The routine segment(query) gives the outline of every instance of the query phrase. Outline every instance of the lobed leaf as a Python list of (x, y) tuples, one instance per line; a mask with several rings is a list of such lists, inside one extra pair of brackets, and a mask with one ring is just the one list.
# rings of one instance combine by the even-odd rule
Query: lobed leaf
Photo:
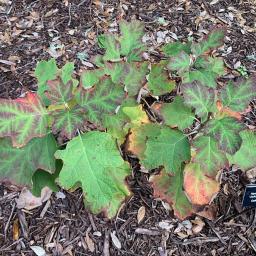
[(48, 114), (41, 101), (41, 100), (37, 94), (32, 92), (28, 92), (23, 98), (19, 98), (14, 100), (0, 99), (0, 106), (1, 104), (0, 113), (0, 137), (11, 137), (12, 142), (14, 147), (21, 147), (28, 143), (32, 138), (36, 137), (40, 137), (44, 136), (47, 132), (48, 120)]
[(226, 156), (225, 153), (218, 148), (218, 144), (216, 140), (209, 136), (201, 136), (195, 140), (193, 144), (196, 149), (196, 154), (194, 158), (194, 162), (200, 163), (200, 164), (204, 170), (205, 174), (209, 177), (215, 178), (217, 171), (224, 167), (228, 165), (228, 161)]
[(183, 171), (182, 169), (179, 173), (178, 171), (174, 176), (169, 175), (165, 170), (162, 170), (160, 175), (158, 175), (154, 176), (152, 181), (153, 183), (154, 193), (154, 197), (159, 197), (162, 199), (166, 200), (172, 207), (174, 211), (174, 213), (179, 219), (183, 219), (189, 216), (193, 213), (193, 209), (191, 204), (183, 190)]
[(237, 83), (235, 83), (229, 82), (228, 85), (223, 88), (222, 89), (219, 94), (220, 99), (223, 105), (233, 110), (233, 111), (237, 111), (241, 112), (245, 110), (248, 105), (249, 105), (250, 101), (256, 97), (256, 82), (252, 79), (246, 79), (248, 80), (243, 80)]
[(113, 217), (116, 213), (125, 197), (129, 195), (130, 193), (126, 184), (125, 183), (125, 179), (130, 171), (128, 166), (121, 157), (114, 140), (109, 134), (97, 131), (91, 131), (77, 137), (69, 141), (65, 150), (59, 150), (55, 153), (55, 157), (62, 160), (64, 164), (59, 176), (59, 181), (61, 185), (68, 189), (73, 187), (78, 184), (82, 187), (84, 194), (84, 198), (85, 204), (89, 207), (92, 212), (96, 214), (102, 211), (106, 213), (107, 217)]
[(183, 51), (176, 55), (170, 58), (170, 61), (168, 65), (167, 66), (169, 70), (173, 71), (177, 71), (178, 74), (181, 74), (189, 70), (191, 63), (192, 65), (190, 55)]
[(182, 130), (191, 126), (194, 120), (195, 116), (191, 108), (185, 105), (181, 96), (176, 96), (173, 102), (169, 103), (163, 103), (160, 109), (161, 117), (162, 115), (165, 124), (170, 126), (173, 127), (177, 127), (181, 130)]
[(145, 61), (144, 63), (132, 63), (128, 65), (125, 66), (123, 77), (124, 84), (129, 95), (129, 96), (133, 96), (137, 95), (139, 91), (143, 86), (146, 82), (146, 75), (148, 71), (148, 65)]
[(36, 170), (40, 169), (53, 173), (55, 170), (55, 163), (54, 154), (57, 149), (56, 141), (53, 136), (49, 134), (41, 138), (35, 138), (29, 141), (27, 145), (21, 148), (14, 148), (11, 142), (8, 138), (0, 139), (0, 180), (2, 181), (11, 183), (20, 186), (25, 186), (32, 187), (32, 177)]
[(148, 169), (152, 169), (161, 167), (165, 168), (166, 172), (171, 173), (175, 173), (179, 172), (183, 163), (190, 160), (190, 147), (189, 142), (187, 138), (183, 133), (178, 130), (175, 130), (168, 127), (163, 127), (159, 135), (153, 137), (149, 137), (146, 143), (145, 159), (142, 160), (143, 165)]
[(184, 175), (184, 187), (186, 194), (189, 198), (192, 204), (201, 205), (209, 204), (212, 199), (219, 191), (220, 186), (218, 182), (217, 182), (213, 179), (205, 175), (204, 168), (203, 169), (199, 163), (190, 163), (185, 166)]
[(255, 151), (256, 145), (256, 136), (255, 131), (254, 131), (245, 130), (240, 132), (240, 135), (242, 139), (242, 143), (240, 149), (233, 155), (228, 155), (228, 158), (230, 162), (230, 164), (234, 164), (238, 166), (243, 170), (246, 171), (255, 167), (256, 165), (256, 149)]
[(77, 130), (81, 128), (85, 122), (86, 118), (84, 111), (77, 107), (74, 108), (62, 110), (58, 110), (51, 113), (51, 115), (53, 119), (52, 127), (52, 131), (55, 135), (56, 134), (60, 132), (60, 136), (66, 138), (71, 139), (76, 135), (77, 131)]
[(124, 62), (112, 63), (107, 62), (106, 64), (105, 62), (105, 73), (111, 77), (112, 82), (118, 84), (122, 82), (123, 74), (124, 74), (125, 64)]
[(163, 51), (165, 55), (169, 57), (176, 56), (182, 51), (188, 54), (190, 54), (190, 51), (191, 43), (174, 42), (172, 42), (167, 44), (162, 47), (162, 51)]
[(104, 47), (106, 50), (105, 55), (104, 53), (103, 60), (106, 61), (119, 61), (120, 59), (120, 44), (119, 44), (117, 36), (109, 34), (105, 35)]
[(142, 38), (144, 34), (144, 26), (142, 22), (135, 20), (129, 22), (122, 20), (119, 25), (121, 34), (120, 39), (121, 51), (121, 55), (126, 56), (128, 56), (128, 61), (139, 61), (140, 59), (139, 55), (142, 51), (144, 49), (144, 45), (142, 42)]
[(199, 56), (206, 52), (210, 51), (219, 47), (223, 44), (225, 33), (224, 29), (216, 29), (214, 30), (208, 34), (207, 38), (202, 41), (201, 42), (192, 44), (191, 49), (192, 53), (197, 56)]
[(127, 143), (127, 150), (135, 155), (139, 157), (140, 161), (146, 158), (145, 153), (146, 147), (146, 143), (149, 138), (155, 137), (159, 135), (161, 131), (161, 127), (159, 125), (150, 123), (146, 123), (131, 128), (129, 136)]
[(174, 80), (170, 80), (169, 75), (167, 70), (165, 70), (165, 66), (164, 63), (160, 63), (158, 64), (152, 64), (150, 73), (148, 77), (148, 87), (152, 94), (157, 96), (170, 92), (174, 89), (176, 84)]
[(182, 90), (184, 97), (185, 101), (184, 101), (187, 106), (195, 108), (195, 114), (201, 117), (203, 123), (207, 120), (208, 116), (209, 113), (213, 111), (214, 104), (215, 102), (215, 98), (214, 91), (210, 88), (205, 87), (199, 82), (193, 82), (192, 84), (188, 84), (182, 85)]
[(208, 135), (212, 136), (218, 141), (219, 147), (222, 150), (230, 154), (234, 154), (240, 147), (242, 142), (242, 140), (239, 134), (239, 132), (245, 127), (234, 118), (230, 117), (223, 117), (225, 118), (218, 119), (214, 119), (210, 120), (208, 124), (206, 125), (205, 130)]
[(97, 85), (92, 88), (88, 90), (83, 90), (78, 93), (77, 97), (77, 101), (79, 105), (83, 107), (86, 111), (89, 121), (97, 124), (101, 124), (104, 117), (106, 115), (114, 114), (116, 109), (121, 103), (125, 96), (125, 94), (122, 88), (112, 83), (111, 79), (102, 79)]
[(92, 87), (97, 84), (100, 80), (100, 78), (104, 75), (104, 71), (101, 69), (97, 69), (93, 70), (86, 70), (81, 73), (81, 77), (80, 79), (81, 85), (82, 85), (84, 89), (88, 89)]

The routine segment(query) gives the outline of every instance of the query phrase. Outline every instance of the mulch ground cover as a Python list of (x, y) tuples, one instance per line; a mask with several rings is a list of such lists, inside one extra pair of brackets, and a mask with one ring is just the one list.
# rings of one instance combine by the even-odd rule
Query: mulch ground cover
[[(256, 221), (256, 210), (251, 208), (242, 209), (242, 199), (245, 185), (251, 182), (255, 182), (256, 170), (251, 170), (246, 175), (234, 167), (222, 172), (219, 178), (222, 188), (212, 205), (205, 209), (202, 215), (215, 218), (211, 221), (203, 217), (195, 216), (184, 221), (177, 221), (168, 205), (152, 196), (152, 190), (149, 180), (149, 174), (138, 171), (138, 164), (132, 158), (133, 172), (128, 181), (134, 195), (124, 203), (114, 220), (107, 220), (102, 215), (94, 216), (84, 209), (82, 193), (78, 190), (74, 192), (63, 191), (59, 194), (53, 194), (51, 198), (41, 206), (29, 211), (18, 209), (15, 200), (19, 194), (15, 187), (0, 185), (0, 255), (10, 256), (15, 255), (35, 255), (30, 246), (40, 246), (50, 255), (158, 255), (162, 256), (173, 255), (256, 255), (255, 227)], [(15, 98), (29, 90), (36, 90), (36, 82), (33, 72), (38, 61), (55, 57), (60, 66), (68, 60), (75, 62), (76, 72), (91, 65), (90, 57), (102, 51), (97, 45), (97, 35), (106, 31), (116, 31), (119, 19), (131, 20), (135, 18), (144, 21), (146, 28), (145, 42), (150, 46), (150, 58), (160, 58), (159, 51), (161, 43), (178, 40), (186, 41), (189, 36), (199, 40), (215, 26), (225, 26), (227, 30), (224, 46), (219, 50), (230, 70), (228, 77), (233, 78), (239, 75), (239, 70), (249, 74), (256, 73), (256, 1), (220, 0), (206, 1), (166, 0), (130, 1), (70, 0), (55, 1), (37, 0), (0, 0), (0, 98)], [(252, 111), (244, 117), (245, 123), (253, 130), (256, 126), (256, 100), (250, 104)]]

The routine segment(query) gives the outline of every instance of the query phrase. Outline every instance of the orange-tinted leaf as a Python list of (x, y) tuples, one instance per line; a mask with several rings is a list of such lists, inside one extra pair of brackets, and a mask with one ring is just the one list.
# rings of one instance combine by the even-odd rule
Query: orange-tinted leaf
[(193, 204), (200, 205), (208, 204), (212, 199), (214, 195), (218, 193), (220, 185), (215, 180), (204, 175), (204, 169), (197, 163), (190, 163), (186, 165), (184, 172), (184, 188), (190, 200)]
[(159, 197), (165, 200), (170, 204), (172, 205), (174, 212), (174, 213), (178, 218), (183, 219), (191, 215), (193, 212), (192, 206), (185, 194), (183, 190), (183, 171), (182, 169), (179, 173), (177, 172), (174, 177), (170, 175), (164, 170), (162, 170), (161, 174), (153, 177), (154, 197)]

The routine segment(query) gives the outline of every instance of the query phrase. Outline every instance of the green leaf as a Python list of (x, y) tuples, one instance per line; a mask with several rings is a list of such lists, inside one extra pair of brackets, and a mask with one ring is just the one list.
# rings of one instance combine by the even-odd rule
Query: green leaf
[(137, 106), (137, 102), (134, 100), (128, 99), (130, 100), (124, 100), (117, 113), (113, 115), (108, 115), (104, 117), (103, 121), (103, 125), (107, 130), (108, 133), (112, 135), (113, 138), (117, 139), (117, 141), (119, 145), (123, 144), (130, 127), (129, 122), (130, 122), (129, 117), (122, 110), (126, 107), (133, 107)]
[(205, 174), (209, 177), (215, 178), (217, 171), (226, 166), (228, 166), (228, 161), (226, 157), (225, 153), (218, 148), (218, 144), (216, 140), (209, 136), (201, 136), (194, 141), (194, 146), (196, 149), (196, 154), (194, 158), (194, 161), (201, 164), (201, 165), (204, 169)]
[(192, 84), (188, 84), (182, 85), (182, 90), (184, 97), (185, 101), (184, 101), (186, 105), (195, 108), (195, 114), (201, 117), (203, 123), (207, 120), (209, 112), (213, 111), (215, 101), (215, 97), (213, 89), (202, 86), (201, 83), (197, 82), (193, 82)]
[(145, 167), (149, 169), (157, 168), (163, 166), (168, 173), (176, 173), (180, 171), (183, 162), (190, 160), (190, 147), (189, 142), (187, 138), (183, 133), (178, 130), (175, 130), (168, 127), (163, 127), (159, 135), (154, 137), (149, 138), (146, 143), (146, 149), (145, 154), (146, 158), (142, 162)]
[(50, 80), (47, 82), (48, 88), (45, 93), (45, 95), (51, 104), (57, 105), (68, 104), (69, 101), (73, 98), (73, 94), (72, 93), (73, 87), (72, 80), (70, 80), (66, 83), (65, 83), (60, 79), (56, 79), (54, 80)]
[(118, 41), (116, 36), (114, 35), (108, 34), (104, 36), (106, 37), (105, 38), (104, 47), (106, 50), (105, 55), (104, 53), (103, 60), (106, 61), (116, 61), (120, 60), (120, 45)]
[(162, 115), (165, 124), (170, 126), (173, 127), (177, 127), (181, 130), (182, 130), (191, 126), (194, 120), (195, 116), (191, 108), (185, 105), (183, 101), (182, 97), (178, 96), (177, 95), (172, 103), (164, 103), (160, 109), (161, 117)]
[(192, 44), (191, 49), (194, 55), (198, 56), (204, 53), (217, 48), (221, 46), (223, 43), (225, 32), (223, 29), (216, 29), (209, 33), (207, 37), (207, 38), (200, 42), (201, 43), (196, 43)]
[(124, 83), (128, 92), (129, 96), (133, 96), (137, 95), (139, 91), (143, 86), (146, 82), (146, 75), (148, 71), (148, 63), (144, 62), (145, 63), (133, 63), (126, 65), (124, 72)]
[(74, 71), (75, 65), (74, 67), (74, 63), (70, 62), (68, 62), (62, 67), (61, 72), (61, 78), (64, 84), (68, 83), (71, 80), (73, 80), (72, 76)]
[(100, 81), (97, 85), (92, 88), (88, 90), (83, 90), (78, 93), (77, 97), (77, 101), (79, 105), (83, 107), (86, 111), (89, 121), (97, 124), (101, 124), (103, 119), (107, 115), (114, 114), (116, 109), (121, 103), (125, 96), (125, 94), (121, 86), (114, 85), (110, 79), (105, 79)]
[(152, 64), (150, 73), (148, 79), (148, 87), (152, 94), (157, 96), (170, 92), (174, 89), (176, 84), (174, 80), (170, 80), (169, 75), (167, 70), (165, 70), (165, 65), (162, 63), (158, 63), (160, 64)]
[(84, 89), (88, 89), (92, 87), (98, 83), (100, 79), (104, 74), (104, 73), (103, 69), (97, 69), (93, 70), (86, 70), (81, 73), (81, 75), (80, 79), (82, 85)]
[(208, 87), (212, 88), (216, 88), (217, 85), (216, 82), (217, 77), (224, 74), (225, 72), (223, 60), (219, 58), (205, 57), (199, 57), (194, 64), (194, 67), (198, 70), (194, 70), (184, 73), (183, 76), (183, 82), (186, 83), (190, 83), (196, 80), (200, 82)]
[(217, 119), (213, 119), (209, 121), (205, 128), (205, 132), (214, 137), (218, 142), (220, 149), (230, 154), (234, 154), (240, 147), (242, 142), (242, 140), (239, 134), (240, 131), (244, 128), (243, 124), (239, 123), (235, 118), (229, 117), (223, 117), (225, 118)]
[(135, 20), (128, 22), (124, 20), (120, 22), (120, 30), (121, 34), (120, 39), (121, 51), (121, 55), (125, 56), (129, 56), (130, 54), (130, 58), (128, 57), (129, 61), (138, 61), (140, 60), (139, 55), (142, 51), (144, 49), (144, 45), (142, 42), (142, 38), (144, 34), (144, 26), (142, 22)]
[(75, 107), (75, 108), (54, 111), (51, 115), (53, 117), (52, 130), (54, 134), (56, 134), (60, 131), (60, 136), (66, 138), (70, 139), (74, 137), (76, 134), (77, 130), (81, 128), (85, 122), (86, 118), (84, 111), (83, 111), (79, 108)]
[(129, 137), (127, 143), (127, 151), (128, 151), (136, 155), (141, 160), (145, 159), (145, 157), (146, 143), (149, 138), (154, 137), (159, 135), (161, 131), (161, 127), (159, 125), (151, 123), (145, 123), (147, 124), (143, 124), (132, 127), (130, 131)]
[(162, 199), (166, 200), (172, 207), (174, 211), (174, 213), (179, 219), (183, 219), (189, 216), (193, 213), (193, 209), (191, 204), (185, 194), (183, 190), (183, 170), (182, 170), (174, 175), (175, 176), (171, 176), (164, 170), (162, 170), (160, 175), (157, 175), (153, 177), (154, 198), (155, 197), (159, 197)]
[(49, 101), (44, 94), (44, 92), (48, 89), (47, 82), (48, 80), (52, 80), (56, 78), (57, 77), (58, 69), (55, 59), (52, 59), (48, 61), (42, 61), (38, 62), (34, 73), (38, 81), (38, 89), (37, 93), (41, 98), (46, 106), (50, 105), (50, 103)]
[(21, 147), (23, 146), (34, 137), (40, 137), (44, 136), (47, 132), (48, 120), (48, 114), (42, 103), (40, 99), (36, 93), (28, 92), (24, 98), (20, 98), (13, 100), (4, 99), (0, 99), (0, 137), (10, 136), (14, 147)]
[(55, 180), (58, 176), (59, 175), (55, 172), (54, 174), (51, 174), (45, 171), (41, 170), (37, 170), (32, 177), (33, 187), (31, 191), (34, 196), (39, 197), (41, 196), (41, 192), (44, 187), (46, 187), (50, 188), (53, 192), (57, 192), (59, 190), (57, 184), (56, 185)]
[(205, 176), (205, 171), (200, 164), (196, 163), (190, 163), (185, 166), (184, 175), (184, 189), (191, 203), (197, 205), (202, 205), (209, 204), (213, 198), (219, 191), (220, 187), (220, 184), (213, 178), (211, 178), (206, 175)]
[(55, 163), (54, 154), (57, 149), (56, 141), (52, 135), (48, 135), (41, 138), (35, 138), (30, 141), (27, 145), (21, 148), (14, 148), (8, 138), (0, 139), (0, 180), (12, 183), (21, 186), (25, 186), (32, 187), (32, 177), (37, 169), (42, 169), (52, 174), (55, 170)]
[(256, 165), (256, 149), (255, 151), (256, 145), (256, 133), (253, 131), (245, 130), (240, 132), (240, 135), (242, 139), (242, 143), (240, 148), (233, 156), (228, 154), (228, 158), (230, 162), (230, 164), (234, 164), (238, 166), (243, 170), (246, 171), (251, 169), (255, 167)]
[(122, 79), (124, 71), (125, 65), (123, 62), (113, 63), (108, 63), (110, 62), (106, 63), (105, 64), (105, 73), (110, 76), (113, 82), (117, 84), (122, 82)]
[(162, 47), (162, 51), (163, 51), (165, 55), (169, 57), (176, 56), (182, 51), (188, 54), (190, 54), (190, 49), (191, 43), (185, 43), (185, 44), (181, 42), (172, 42), (167, 44)]
[(128, 165), (123, 161), (117, 148), (114, 139), (109, 134), (97, 131), (90, 131), (69, 141), (65, 150), (59, 150), (55, 153), (55, 157), (62, 160), (64, 164), (59, 176), (59, 183), (68, 190), (78, 184), (82, 187), (84, 194), (84, 198), (85, 204), (89, 207), (92, 212), (96, 214), (102, 211), (106, 213), (107, 217), (113, 217), (116, 213), (125, 197), (129, 195), (129, 191), (125, 182), (125, 178), (130, 172)]
[(173, 71), (177, 71), (178, 74), (181, 74), (189, 70), (191, 64), (191, 60), (189, 54), (188, 54), (183, 51), (177, 55), (170, 58), (170, 61), (167, 67), (168, 67), (169, 70)]
[(244, 111), (249, 104), (251, 100), (255, 98), (256, 96), (256, 83), (253, 79), (249, 79), (247, 80), (243, 80), (237, 83), (229, 82), (228, 85), (223, 88), (220, 92), (220, 98), (223, 105), (230, 108), (234, 111), (238, 111), (240, 112)]

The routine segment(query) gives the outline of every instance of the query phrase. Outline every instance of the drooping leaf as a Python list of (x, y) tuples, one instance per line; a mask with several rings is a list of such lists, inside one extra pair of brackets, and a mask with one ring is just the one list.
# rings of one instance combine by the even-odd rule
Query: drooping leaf
[(103, 69), (97, 69), (93, 70), (86, 70), (81, 73), (81, 85), (82, 85), (84, 89), (88, 89), (97, 84), (102, 76), (104, 75), (104, 73)]
[(129, 166), (123, 161), (117, 148), (114, 140), (109, 134), (97, 131), (92, 131), (75, 138), (69, 141), (65, 150), (59, 150), (55, 153), (55, 157), (62, 160), (64, 164), (59, 176), (59, 181), (61, 185), (68, 189), (74, 187), (77, 183), (82, 187), (84, 194), (84, 199), (85, 203), (94, 214), (104, 211), (108, 217), (113, 218), (125, 197), (129, 195), (129, 191), (125, 183), (125, 178), (129, 173)]
[(196, 43), (192, 44), (191, 49), (194, 55), (198, 56), (204, 53), (217, 48), (221, 46), (223, 44), (223, 40), (225, 35), (225, 31), (222, 29), (216, 29), (209, 33), (207, 37), (207, 38), (198, 43)]
[(46, 135), (45, 137), (32, 139), (27, 145), (21, 148), (14, 148), (11, 142), (8, 138), (0, 139), (0, 180), (8, 182), (21, 186), (25, 186), (32, 187), (32, 177), (36, 170), (41, 169), (53, 173), (55, 169), (55, 163), (54, 154), (57, 149), (56, 141), (52, 135)]
[(128, 65), (125, 66), (124, 75), (124, 85), (125, 85), (129, 95), (132, 96), (133, 96), (137, 95), (140, 89), (142, 88), (146, 81), (146, 75), (148, 71), (148, 65), (145, 61), (144, 63), (132, 63)]
[(200, 163), (202, 167), (203, 169), (204, 167), (204, 173), (209, 177), (210, 177), (214, 178), (216, 175), (218, 170), (228, 165), (228, 161), (226, 157), (225, 153), (218, 148), (218, 144), (216, 140), (209, 136), (201, 136), (194, 141), (194, 146), (196, 149), (196, 154), (194, 158), (194, 162)]
[(170, 61), (167, 67), (168, 67), (168, 69), (172, 71), (177, 71), (179, 75), (180, 74), (184, 73), (184, 72), (189, 70), (191, 64), (191, 60), (189, 54), (187, 54), (187, 53), (183, 51), (176, 55), (170, 58)]
[(148, 86), (153, 95), (157, 96), (161, 95), (165, 93), (171, 92), (175, 87), (175, 81), (170, 79), (169, 76), (168, 72), (169, 71), (165, 70), (165, 65), (162, 63), (158, 63), (160, 64), (152, 64), (150, 73), (148, 79)]
[(242, 143), (240, 149), (233, 155), (228, 155), (228, 158), (230, 162), (230, 164), (235, 164), (241, 168), (242, 170), (246, 171), (255, 167), (256, 165), (256, 135), (254, 131), (245, 130), (240, 132), (240, 135), (242, 139)]
[(165, 170), (162, 170), (160, 175), (158, 175), (154, 176), (152, 181), (153, 183), (154, 193), (154, 197), (159, 197), (162, 199), (166, 200), (172, 207), (174, 211), (174, 213), (178, 218), (183, 219), (189, 216), (193, 213), (193, 209), (191, 204), (185, 194), (183, 190), (183, 170), (180, 170), (182, 171), (176, 173), (176, 175), (172, 176), (168, 174)]
[(149, 137), (146, 143), (145, 159), (141, 161), (145, 167), (149, 169), (157, 168), (163, 166), (168, 173), (174, 173), (179, 172), (184, 161), (190, 161), (190, 147), (189, 142), (187, 138), (183, 133), (178, 130), (172, 129), (168, 127), (163, 127), (159, 135), (153, 137)]
[(103, 60), (106, 61), (116, 61), (120, 60), (120, 44), (119, 44), (117, 36), (109, 34), (106, 34), (105, 36), (104, 47), (106, 50), (105, 55), (104, 53)]
[(176, 96), (173, 102), (169, 103), (164, 103), (160, 109), (160, 112), (166, 125), (168, 125), (172, 127), (177, 127), (181, 130), (182, 130), (191, 126), (194, 120), (195, 116), (191, 108), (185, 105), (181, 96)]
[(241, 112), (245, 110), (251, 100), (256, 97), (256, 81), (253, 80), (255, 79), (246, 79), (248, 80), (243, 80), (237, 83), (235, 83), (229, 82), (228, 85), (223, 88), (220, 92), (220, 98), (223, 105), (230, 108), (234, 111), (238, 111)]
[(57, 192), (58, 191), (58, 187), (56, 183), (55, 184), (55, 179), (59, 176), (56, 173), (52, 174), (48, 172), (41, 170), (37, 170), (34, 174), (32, 178), (33, 187), (31, 191), (34, 196), (39, 197), (40, 197), (42, 189), (45, 187), (46, 187), (50, 188), (53, 192)]
[(141, 125), (135, 126), (131, 128), (127, 144), (127, 150), (137, 156), (141, 160), (145, 159), (145, 157), (146, 143), (149, 138), (154, 137), (159, 135), (161, 131), (161, 127), (159, 125), (151, 123), (147, 123), (143, 124), (143, 122)]
[(162, 47), (162, 51), (166, 54), (165, 55), (170, 57), (178, 55), (179, 53), (183, 51), (188, 54), (190, 54), (190, 49), (191, 43), (174, 42), (172, 42), (167, 44)]
[(58, 105), (65, 105), (73, 98), (73, 94), (72, 93), (73, 87), (72, 80), (70, 80), (65, 84), (60, 78), (53, 80), (49, 80), (47, 83), (48, 88), (45, 92), (45, 95), (51, 104)]
[(129, 117), (122, 110), (126, 107), (133, 107), (137, 106), (137, 102), (135, 100), (131, 99), (127, 99), (122, 102), (122, 104), (118, 110), (117, 114), (109, 115), (105, 116), (103, 120), (103, 125), (107, 130), (108, 133), (112, 135), (113, 138), (117, 139), (117, 141), (119, 145), (123, 144), (124, 141), (126, 136), (127, 135), (130, 128), (130, 122)]
[(14, 147), (21, 147), (23, 146), (34, 137), (40, 137), (44, 136), (47, 132), (48, 119), (48, 115), (46, 110), (42, 104), (41, 100), (36, 93), (28, 92), (25, 97), (12, 100), (4, 99), (0, 99), (0, 137), (10, 136)]
[(95, 86), (87, 90), (83, 90), (79, 92), (77, 97), (77, 101), (86, 111), (89, 121), (99, 124), (101, 124), (104, 117), (106, 115), (114, 114), (116, 109), (121, 103), (125, 96), (125, 94), (121, 86), (116, 85), (112, 83), (111, 79), (103, 79)]
[(121, 51), (121, 55), (126, 56), (128, 56), (128, 60), (131, 61), (139, 61), (140, 59), (139, 55), (143, 49), (144, 48), (144, 44), (142, 42), (142, 38), (144, 34), (144, 26), (142, 22), (135, 20), (128, 22), (124, 20), (120, 22), (120, 28), (121, 34), (120, 39)]
[(220, 149), (230, 154), (234, 154), (240, 147), (242, 142), (242, 140), (239, 134), (239, 132), (245, 127), (234, 118), (230, 117), (223, 117), (225, 118), (217, 119), (217, 118), (210, 120), (207, 124), (205, 128), (206, 133), (213, 137), (217, 140)]
[(57, 77), (58, 69), (55, 59), (51, 59), (48, 61), (42, 61), (38, 62), (34, 73), (38, 81), (38, 88), (37, 93), (40, 97), (46, 106), (50, 105), (50, 101), (47, 98), (44, 93), (48, 88), (47, 83), (48, 80), (52, 80), (56, 78)]
[(54, 134), (56, 134), (60, 131), (60, 136), (66, 138), (70, 139), (74, 137), (78, 129), (82, 127), (86, 119), (85, 113), (84, 112), (81, 108), (75, 107), (75, 108), (60, 110), (55, 111), (51, 113), (52, 119), (53, 117), (52, 130)]
[(219, 183), (214, 179), (211, 178), (205, 175), (205, 170), (197, 163), (190, 163), (185, 166), (184, 175), (184, 189), (192, 204), (200, 205), (209, 204), (209, 203), (212, 199), (218, 192), (220, 187)]
[(195, 108), (195, 114), (202, 118), (203, 123), (205, 120), (206, 122), (209, 112), (213, 111), (213, 108), (215, 104), (215, 98), (214, 91), (210, 88), (205, 87), (200, 84), (200, 83), (196, 81), (191, 84), (188, 84), (182, 85), (182, 91), (184, 96), (185, 102), (186, 105)]

